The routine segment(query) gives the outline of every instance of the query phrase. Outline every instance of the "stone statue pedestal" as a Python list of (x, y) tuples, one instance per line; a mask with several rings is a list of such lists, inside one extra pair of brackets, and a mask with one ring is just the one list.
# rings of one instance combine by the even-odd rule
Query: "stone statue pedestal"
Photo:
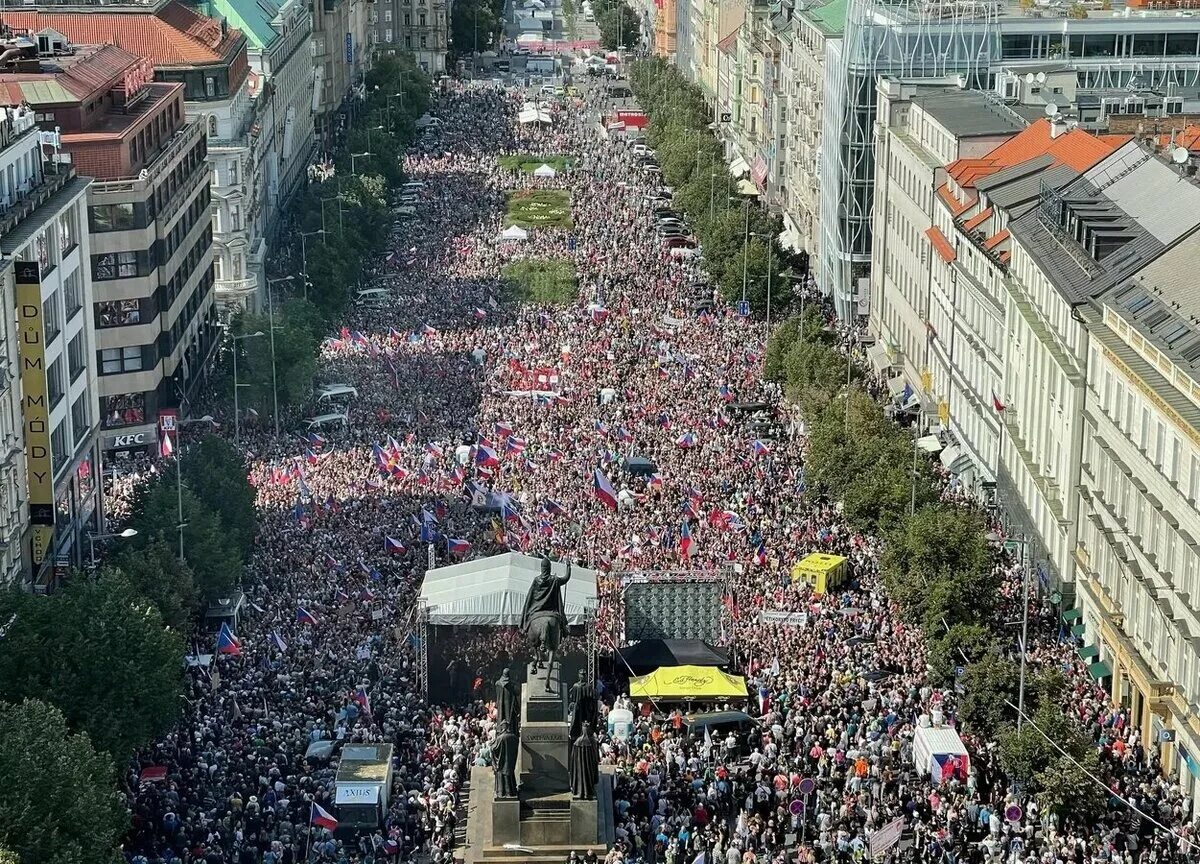
[(548, 683), (543, 672), (536, 672), (531, 666), (528, 671), (527, 682), (522, 685), (521, 697), (520, 756), (518, 767), (518, 783), (522, 793), (546, 794), (570, 790), (569, 765), (569, 730), (565, 718), (565, 704), (561, 687), (555, 679)]

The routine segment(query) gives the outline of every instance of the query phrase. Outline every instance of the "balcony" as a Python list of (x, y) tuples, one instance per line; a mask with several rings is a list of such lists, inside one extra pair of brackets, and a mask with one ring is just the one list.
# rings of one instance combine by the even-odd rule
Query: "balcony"
[(200, 126), (198, 122), (189, 122), (174, 134), (170, 143), (160, 151), (138, 176), (94, 181), (91, 188), (94, 193), (106, 193), (144, 191), (152, 187), (177, 157), (194, 145), (201, 135)]
[(75, 176), (74, 169), (66, 165), (46, 163), (42, 183), (27, 192), (20, 194), (17, 201), (9, 206), (0, 210), (0, 237), (5, 237), (19, 224), (54, 194), (65, 186), (67, 182)]
[(256, 276), (240, 279), (218, 279), (215, 284), (217, 302), (223, 310), (227, 310), (231, 312), (235, 310), (246, 310), (252, 305), (249, 301), (253, 298), (258, 289), (258, 280)]

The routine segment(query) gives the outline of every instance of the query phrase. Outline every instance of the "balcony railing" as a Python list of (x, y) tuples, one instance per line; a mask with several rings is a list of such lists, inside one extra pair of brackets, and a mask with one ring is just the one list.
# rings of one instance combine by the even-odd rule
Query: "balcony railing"
[(192, 121), (176, 132), (171, 141), (138, 176), (94, 181), (91, 190), (96, 193), (109, 193), (139, 191), (153, 185), (175, 158), (195, 143), (200, 135), (200, 125)]
[(17, 225), (75, 176), (74, 169), (61, 163), (47, 163), (44, 168), (43, 182), (38, 186), (23, 194), (17, 201), (6, 208), (0, 209), (0, 236), (6, 235)]

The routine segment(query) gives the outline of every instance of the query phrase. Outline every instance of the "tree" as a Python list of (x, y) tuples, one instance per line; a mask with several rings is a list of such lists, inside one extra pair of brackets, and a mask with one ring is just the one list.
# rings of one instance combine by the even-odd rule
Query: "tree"
[(0, 700), (15, 701), (26, 698), (43, 698), (60, 708), (74, 730), (86, 732), (95, 746), (123, 760), (172, 726), (178, 715), (182, 684), (183, 639), (179, 633), (166, 629), (157, 610), (118, 573), (108, 571), (94, 580), (77, 579), (62, 592), (43, 598), (10, 592), (0, 596), (0, 617), (17, 616), (0, 652)]
[(597, 25), (600, 31), (600, 41), (602, 46), (608, 49), (633, 48), (640, 42), (640, 25), (637, 13), (623, 0), (596, 0), (593, 5)]
[[(251, 550), (257, 526), (256, 492), (249, 482), (245, 458), (229, 441), (216, 435), (208, 434), (195, 443), (188, 446), (182, 459), (184, 481), (200, 501), (217, 514), (232, 543), (246, 556)], [(304, 301), (290, 301), (287, 308), (300, 304)], [(311, 304), (304, 303), (302, 307), (312, 310)], [(312, 326), (310, 322), (304, 322), (303, 327)]]
[[(226, 537), (218, 515), (202, 503), (185, 482), (182, 489), (182, 506), (185, 558), (192, 572), (198, 600), (202, 605), (227, 595), (239, 583), (243, 560), (241, 553)], [(159, 476), (134, 503), (129, 524), (140, 533), (129, 541), (131, 549), (141, 550), (157, 539), (177, 549), (180, 500), (173, 474)]]
[(1001, 766), (1013, 781), (1019, 784), (1025, 793), (1036, 797), (1040, 806), (1065, 820), (1089, 824), (1102, 813), (1106, 802), (1086, 773), (1097, 774), (1099, 766), (1097, 751), (1091, 741), (1054, 703), (1047, 701), (1039, 705), (1030, 722), (1026, 722), (1019, 732), (1012, 726), (999, 736), (999, 752)]
[(166, 626), (185, 636), (191, 632), (192, 615), (197, 606), (198, 598), (191, 569), (177, 558), (177, 547), (160, 538), (155, 538), (140, 549), (123, 548), (115, 555), (106, 560), (104, 571), (119, 574), (128, 581), (132, 588), (154, 605)]
[(461, 55), (485, 50), (491, 47), (493, 38), (500, 29), (500, 20), (488, 0), (460, 0), (452, 6), (451, 21), (451, 42), (456, 52)]
[(881, 574), (890, 596), (898, 601), (911, 619), (924, 623), (927, 633), (934, 633), (958, 623), (977, 623), (986, 621), (994, 604), (997, 585), (993, 567), (992, 553), (987, 543), (982, 520), (975, 512), (957, 507), (937, 505), (921, 509), (890, 537), (881, 560)]
[(19, 861), (23, 864), (118, 864), (124, 860), (119, 851), (119, 842), (127, 827), (128, 816), (115, 787), (114, 765), (108, 755), (96, 751), (86, 735), (69, 733), (63, 714), (53, 706), (31, 698), (18, 703), (0, 702), (0, 778), (0, 842), (10, 851), (0, 850), (0, 862)]
[[(308, 305), (305, 300), (296, 300), (275, 311), (274, 320), (276, 331), (273, 338), (242, 339), (239, 343), (245, 358), (239, 361), (239, 381), (247, 386), (240, 396), (242, 408), (253, 407), (262, 417), (273, 416), (277, 396), (279, 410), (311, 398), (319, 338), (309, 327), (310, 318), (306, 315), (294, 317), (288, 314), (288, 308), (296, 309), (298, 304)], [(244, 314), (235, 322), (234, 331), (241, 333), (265, 332), (270, 336), (271, 320), (267, 315)]]
[(966, 667), (961, 682), (964, 692), (959, 702), (959, 716), (971, 731), (987, 740), (994, 740), (1000, 731), (1012, 725), (1017, 716), (1009, 706), (1010, 702), (1015, 703), (1018, 691), (1019, 671), (1016, 665), (1009, 659), (1000, 655), (993, 639), (991, 652), (972, 659)]

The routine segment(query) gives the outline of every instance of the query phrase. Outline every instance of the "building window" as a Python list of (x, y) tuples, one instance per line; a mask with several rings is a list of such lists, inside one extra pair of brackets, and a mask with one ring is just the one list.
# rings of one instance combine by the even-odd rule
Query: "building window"
[(233, 186), (237, 185), (239, 181), (240, 168), (238, 160), (234, 159), (227, 162), (228, 185)]
[(384, 19), (385, 23), (391, 23), (393, 19), (393, 9), (386, 9), (384, 15)]
[(392, 28), (385, 28), (385, 33), (384, 38), (385, 42), (389, 43), (393, 43), (393, 32)]
[(105, 397), (102, 401), (104, 412), (103, 425), (108, 428), (139, 424), (145, 422), (145, 398), (143, 393), (133, 393)]
[(105, 301), (96, 304), (98, 312), (98, 326), (103, 327), (110, 327), (131, 325), (140, 323), (140, 306), (138, 300)]
[(427, 27), (427, 17), (425, 13), (421, 13), (419, 16), (419, 27)]
[(119, 203), (117, 204), (96, 205), (88, 208), (90, 227), (93, 232), (102, 232), (131, 229), (136, 227), (135, 220), (134, 207), (133, 203)]
[(94, 277), (95, 281), (101, 281), (138, 276), (137, 252), (117, 252), (95, 256)]
[(62, 330), (62, 317), (59, 311), (59, 294), (55, 292), (43, 302), (44, 335), (46, 343), (52, 342)]
[[(55, 473), (67, 461), (69, 454), (65, 424), (61, 422), (52, 432), (51, 449)], [(63, 498), (66, 502), (65, 509), (69, 515), (70, 509), (69, 488), (58, 502), (58, 509), (60, 513), (64, 509)], [(59, 520), (58, 525), (69, 524), (69, 520)]]
[(427, 47), (427, 37), (424, 33), (420, 37), (420, 47), (424, 49)]
[(216, 97), (217, 87), (217, 82), (215, 76), (204, 76), (205, 96), (210, 99)]
[(81, 271), (77, 269), (71, 272), (64, 281), (64, 298), (66, 306), (66, 320), (70, 322), (83, 306), (83, 297)]
[(121, 348), (105, 349), (101, 351), (101, 372), (105, 375), (141, 371), (143, 367), (142, 360), (142, 346), (127, 346)]
[(406, 28), (411, 27), (411, 13), (405, 13), (404, 18), (404, 24)]
[(74, 441), (77, 445), (87, 434), (90, 427), (90, 414), (88, 408), (89, 400), (89, 393), (83, 392), (73, 404), (71, 412)]
[(68, 254), (77, 245), (78, 229), (75, 211), (73, 207), (58, 220), (59, 239), (59, 248), (62, 255)]
[(83, 330), (70, 341), (68, 348), (68, 360), (69, 364), (68, 369), (70, 382), (74, 382), (85, 368), (83, 340), (84, 336)]
[(47, 391), (50, 405), (52, 410), (56, 406), (63, 396), (65, 391), (62, 372), (62, 358), (60, 357), (50, 365), (47, 376)]
[(240, 205), (232, 205), (230, 209), (230, 215), (231, 229), (234, 231), (238, 231), (242, 229), (242, 218)]

